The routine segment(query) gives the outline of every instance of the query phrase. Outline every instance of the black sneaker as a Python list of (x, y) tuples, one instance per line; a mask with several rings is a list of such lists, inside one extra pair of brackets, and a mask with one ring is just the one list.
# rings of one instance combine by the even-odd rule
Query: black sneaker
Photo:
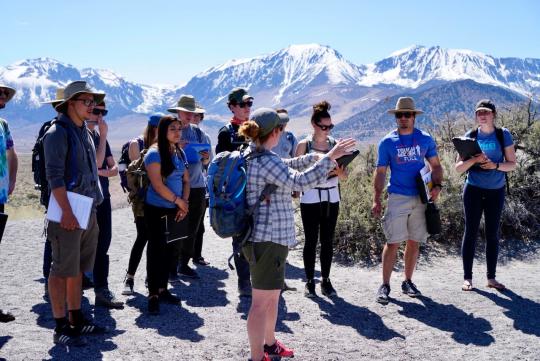
[(305, 287), (304, 296), (308, 298), (314, 298), (318, 297), (315, 290), (315, 284), (313, 279), (307, 281)]
[(181, 305), (181, 299), (173, 295), (167, 290), (163, 290), (163, 291), (159, 293), (159, 297), (158, 298), (159, 302), (161, 302), (174, 305)]
[(122, 295), (133, 295), (134, 291), (134, 278), (130, 278), (126, 276), (124, 280), (124, 288), (122, 292)]
[(240, 281), (239, 279), (238, 284), (238, 289), (239, 297), (251, 297), (252, 295), (252, 288), (250, 280)]
[(389, 300), (390, 286), (387, 284), (382, 284), (379, 288), (377, 294), (376, 300), (377, 302), (385, 305), (388, 304)]
[(115, 296), (113, 292), (106, 288), (104, 289), (95, 290), (95, 305), (111, 309), (124, 309), (124, 303), (118, 300)]
[(413, 284), (411, 280), (405, 280), (407, 281), (403, 281), (401, 287), (404, 294), (409, 296), (412, 297), (416, 297), (421, 295), (421, 293), (416, 287), (414, 283)]
[(333, 287), (331, 283), (329, 278), (327, 279), (323, 279), (323, 281), (321, 283), (321, 293), (326, 296), (329, 297), (333, 297), (337, 296), (337, 293)]
[(159, 299), (157, 295), (156, 296), (152, 296), (148, 298), (148, 313), (151, 315), (157, 315), (161, 312), (160, 311)]
[(86, 319), (83, 319), (80, 325), (74, 326), (71, 327), (81, 335), (99, 335), (104, 334), (109, 332), (109, 328), (96, 325), (91, 321)]
[(191, 268), (187, 265), (182, 265), (179, 270), (179, 274), (184, 277), (195, 279), (199, 279), (200, 278), (196, 271)]
[(83, 346), (87, 344), (86, 339), (79, 334), (76, 330), (68, 325), (63, 326), (60, 330), (55, 329), (53, 335), (53, 343), (67, 346), (71, 346), (78, 347)]

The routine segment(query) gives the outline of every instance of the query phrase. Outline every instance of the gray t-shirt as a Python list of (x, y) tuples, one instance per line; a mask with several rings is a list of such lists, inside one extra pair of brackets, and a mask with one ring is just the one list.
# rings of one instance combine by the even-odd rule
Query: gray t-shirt
[[(189, 143), (202, 144), (207, 143), (208, 138), (206, 134), (197, 126), (189, 123), (189, 126), (182, 129), (182, 139)], [(206, 183), (205, 178), (203, 174), (203, 163), (199, 160), (198, 162), (189, 164), (190, 188), (202, 188), (206, 187)]]

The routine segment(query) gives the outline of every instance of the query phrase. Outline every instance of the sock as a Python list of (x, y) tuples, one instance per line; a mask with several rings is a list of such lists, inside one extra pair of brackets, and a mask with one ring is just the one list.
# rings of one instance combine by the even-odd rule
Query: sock
[(55, 318), (56, 325), (55, 330), (58, 331), (62, 329), (64, 327), (69, 324), (68, 320), (66, 317), (63, 317), (59, 318)]
[(71, 325), (76, 326), (82, 324), (84, 319), (81, 309), (77, 309), (75, 310), (69, 310)]

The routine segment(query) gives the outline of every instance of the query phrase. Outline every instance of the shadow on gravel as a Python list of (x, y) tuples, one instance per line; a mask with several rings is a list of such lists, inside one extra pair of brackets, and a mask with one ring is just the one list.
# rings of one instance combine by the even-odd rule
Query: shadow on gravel
[[(278, 316), (276, 324), (276, 331), (281, 332), (293, 334), (294, 332), (283, 322), (292, 322), (300, 320), (300, 314), (297, 312), (293, 312), (289, 313), (287, 307), (285, 298), (281, 295), (280, 295), (278, 307)], [(251, 304), (251, 298), (243, 297), (239, 297), (239, 302), (236, 309), (238, 313), (242, 313), (241, 319), (247, 320), (248, 315)]]
[(9, 336), (0, 336), (0, 349), (4, 347), (4, 346), (9, 340), (13, 338), (14, 337), (7, 335)]
[(311, 300), (317, 303), (321, 311), (324, 312), (323, 317), (333, 324), (348, 326), (355, 329), (361, 335), (369, 339), (374, 339), (383, 341), (387, 341), (394, 338), (406, 339), (404, 336), (389, 328), (384, 324), (381, 317), (367, 308), (357, 306), (347, 302), (342, 297), (334, 297), (329, 300), (322, 297), (318, 297)]
[(135, 322), (138, 327), (143, 329), (148, 328), (156, 329), (160, 335), (167, 337), (175, 337), (193, 342), (199, 342), (204, 340), (204, 336), (198, 333), (196, 330), (204, 325), (204, 320), (195, 313), (190, 312), (182, 307), (166, 304), (160, 304), (160, 315), (149, 315), (147, 312), (147, 297), (137, 293), (136, 296), (126, 301), (127, 306), (138, 308), (141, 314), (136, 318)]
[(489, 299), (500, 307), (505, 308), (504, 314), (510, 319), (514, 320), (513, 328), (527, 334), (534, 335), (540, 338), (540, 321), (539, 317), (540, 313), (540, 304), (534, 301), (521, 296), (508, 289), (499, 293), (495, 293), (484, 291), (485, 290), (474, 289), (473, 291)]
[(187, 286), (175, 286), (174, 290), (181, 290), (180, 293), (182, 300), (185, 300), (186, 304), (193, 307), (222, 307), (229, 304), (226, 291), (224, 290), (225, 284), (223, 281), (229, 277), (228, 272), (227, 271), (210, 266), (201, 266), (197, 267), (197, 273), (198, 273), (202, 279), (196, 280), (192, 280), (188, 282)]
[[(304, 268), (300, 268), (288, 263), (287, 262), (285, 274), (286, 272), (285, 278), (288, 279), (301, 280), (305, 282), (306, 278), (305, 276), (305, 272)], [(321, 277), (320, 271), (316, 270), (315, 271), (315, 278), (316, 278), (320, 279)]]
[(468, 314), (453, 305), (440, 304), (424, 296), (416, 297), (421, 303), (406, 302), (395, 299), (390, 299), (390, 302), (402, 307), (402, 310), (398, 311), (401, 315), (415, 319), (429, 326), (443, 331), (452, 333), (451, 337), (458, 343), (467, 345), (472, 344), (478, 346), (488, 346), (496, 340), (487, 332), (492, 330), (491, 324), (485, 319)]

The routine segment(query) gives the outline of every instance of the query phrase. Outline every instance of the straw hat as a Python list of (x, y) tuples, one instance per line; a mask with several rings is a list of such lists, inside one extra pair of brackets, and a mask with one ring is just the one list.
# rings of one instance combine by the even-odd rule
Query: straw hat
[(410, 97), (400, 97), (397, 101), (395, 108), (396, 109), (390, 109), (389, 108), (388, 113), (394, 114), (398, 112), (409, 112), (417, 114), (422, 114), (423, 112), (422, 110), (418, 109), (415, 108), (415, 104), (413, 99)]
[(42, 104), (51, 104), (53, 108), (54, 108), (64, 100), (64, 88), (57, 88), (56, 91), (56, 99), (51, 100), (43, 102), (40, 103)]

